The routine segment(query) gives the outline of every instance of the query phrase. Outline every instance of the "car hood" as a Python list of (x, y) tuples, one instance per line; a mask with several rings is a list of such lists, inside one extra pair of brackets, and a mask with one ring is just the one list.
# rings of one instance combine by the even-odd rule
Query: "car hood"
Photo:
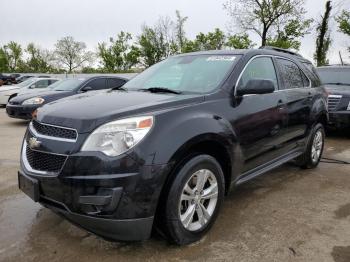
[(94, 91), (72, 96), (50, 103), (39, 109), (38, 114), (38, 121), (54, 125), (75, 128), (80, 133), (90, 132), (97, 127), (107, 122), (126, 117), (141, 114), (150, 114), (150, 112), (189, 104), (198, 103), (204, 100), (204, 95), (183, 95), (152, 93), (136, 91), (103, 90), (105, 91)]
[(328, 93), (331, 94), (337, 95), (350, 96), (350, 86), (348, 85), (332, 85), (327, 84), (325, 87)]
[(7, 91), (16, 90), (14, 89), (18, 89), (21, 87), (14, 85), (10, 85), (12, 86), (1, 86), (0, 88), (0, 92)]
[(45, 103), (47, 103), (69, 96), (73, 94), (73, 92), (69, 91), (58, 91), (48, 90), (50, 91), (46, 91), (26, 92), (23, 93), (21, 91), (18, 95), (18, 96), (15, 97), (10, 101), (16, 104), (20, 104), (25, 100), (36, 97), (41, 97), (45, 99)]

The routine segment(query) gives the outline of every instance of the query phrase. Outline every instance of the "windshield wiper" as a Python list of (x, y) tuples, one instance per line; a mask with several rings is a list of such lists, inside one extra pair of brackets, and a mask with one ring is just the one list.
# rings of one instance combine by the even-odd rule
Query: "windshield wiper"
[(143, 88), (138, 90), (141, 91), (147, 91), (153, 93), (169, 93), (176, 94), (180, 94), (183, 92), (178, 91), (163, 87), (152, 87), (148, 88)]
[(335, 85), (350, 85), (350, 83), (346, 83), (336, 82), (332, 82), (330, 83), (326, 83), (324, 84)]
[(127, 89), (122, 86), (118, 86), (120, 87), (114, 87), (110, 89), (112, 90), (118, 90), (127, 91)]

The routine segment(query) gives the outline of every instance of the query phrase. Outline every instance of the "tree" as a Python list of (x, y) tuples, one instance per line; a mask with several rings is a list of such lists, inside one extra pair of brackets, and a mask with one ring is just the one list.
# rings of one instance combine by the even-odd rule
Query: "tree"
[(261, 45), (265, 46), (270, 33), (277, 28), (283, 28), (292, 18), (301, 22), (304, 20), (305, 9), (303, 8), (305, 0), (228, 0), (224, 5), (224, 7), (232, 17), (236, 20), (243, 30), (256, 32), (261, 38)]
[(178, 45), (180, 52), (183, 52), (183, 48), (186, 41), (186, 36), (184, 28), (184, 25), (188, 18), (186, 15), (186, 17), (182, 17), (179, 10), (176, 10), (176, 23), (175, 27), (176, 31), (176, 37)]
[(98, 44), (98, 55), (100, 58), (104, 68), (108, 72), (116, 72), (124, 70), (129, 70), (133, 66), (138, 63), (140, 54), (139, 49), (135, 46), (130, 46), (130, 41), (132, 38), (131, 34), (121, 31), (117, 36), (117, 38), (115, 39), (111, 37), (109, 40), (110, 46), (103, 42)]
[(75, 41), (73, 37), (67, 36), (57, 41), (55, 48), (55, 54), (57, 62), (65, 67), (70, 74), (75, 69), (85, 66), (83, 65), (92, 61), (93, 56), (92, 52), (86, 51), (86, 43), (82, 42)]
[(224, 32), (217, 28), (212, 32), (208, 32), (210, 33), (205, 34), (201, 32), (196, 36), (195, 40), (191, 41), (191, 40), (185, 42), (184, 46), (183, 47), (183, 51), (184, 53), (197, 51), (214, 50), (219, 50), (223, 48), (225, 44), (226, 37), (224, 33)]
[(26, 71), (29, 72), (37, 72), (44, 73), (51, 72), (52, 68), (50, 64), (51, 60), (53, 60), (52, 54), (48, 51), (47, 50), (43, 50), (38, 47), (33, 43), (29, 43), (27, 46), (26, 51), (29, 55), (29, 58), (26, 63)]
[[(350, 36), (350, 12), (345, 10), (343, 10), (340, 16), (337, 17), (336, 20), (338, 23), (338, 25), (339, 31), (349, 36)], [(348, 49), (350, 53), (350, 46)]]
[(9, 70), (9, 66), (8, 55), (4, 47), (0, 47), (0, 72), (8, 72)]
[(165, 55), (164, 46), (162, 46), (163, 40), (163, 36), (161, 35), (157, 35), (156, 31), (152, 28), (148, 27), (147, 25), (143, 26), (141, 35), (139, 36), (138, 45), (139, 43), (140, 52), (142, 59), (142, 63), (146, 66), (148, 67), (160, 61), (165, 58)]
[(13, 41), (12, 41), (5, 45), (4, 48), (6, 55), (7, 53), (8, 66), (11, 71), (16, 71), (18, 64), (19, 61), (21, 60), (23, 52), (21, 45)]
[(300, 21), (296, 19), (292, 19), (288, 21), (288, 23), (283, 27), (282, 31), (279, 27), (277, 30), (276, 35), (267, 39), (267, 45), (287, 49), (292, 49), (299, 50), (301, 45), (300, 38), (304, 37), (305, 35), (310, 33), (310, 28), (311, 24), (313, 21), (312, 19), (308, 19), (303, 21)]
[(246, 33), (242, 33), (244, 34), (236, 34), (229, 36), (227, 40), (225, 45), (228, 47), (235, 49), (246, 49), (253, 48), (255, 45), (250, 39), (248, 34)]
[(331, 1), (327, 1), (326, 4), (326, 8), (325, 12), (323, 16), (321, 16), (321, 20), (317, 25), (316, 32), (317, 30), (316, 46), (316, 50), (314, 56), (317, 66), (322, 66), (328, 64), (327, 53), (331, 44), (331, 41), (329, 29), (329, 22), (331, 10), (332, 10)]

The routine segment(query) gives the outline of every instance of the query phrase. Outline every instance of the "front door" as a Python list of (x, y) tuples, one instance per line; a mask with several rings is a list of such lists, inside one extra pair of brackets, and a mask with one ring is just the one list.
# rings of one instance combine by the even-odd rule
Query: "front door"
[(241, 89), (252, 79), (264, 79), (273, 81), (275, 84), (275, 93), (256, 95), (246, 95), (237, 99), (240, 101), (234, 111), (243, 116), (238, 116), (236, 121), (233, 124), (238, 136), (245, 164), (243, 168), (243, 173), (272, 160), (284, 153), (284, 140), (287, 129), (288, 115), (286, 110), (284, 93), (278, 91), (279, 87), (279, 81), (277, 76), (273, 59), (268, 56), (258, 56), (249, 62), (241, 76), (236, 87)]

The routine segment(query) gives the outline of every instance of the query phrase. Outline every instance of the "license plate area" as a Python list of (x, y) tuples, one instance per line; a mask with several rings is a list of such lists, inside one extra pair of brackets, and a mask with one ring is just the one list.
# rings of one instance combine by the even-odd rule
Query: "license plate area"
[(21, 190), (34, 201), (37, 202), (39, 201), (39, 184), (38, 180), (31, 178), (21, 173), (18, 173), (18, 181), (19, 189)]

